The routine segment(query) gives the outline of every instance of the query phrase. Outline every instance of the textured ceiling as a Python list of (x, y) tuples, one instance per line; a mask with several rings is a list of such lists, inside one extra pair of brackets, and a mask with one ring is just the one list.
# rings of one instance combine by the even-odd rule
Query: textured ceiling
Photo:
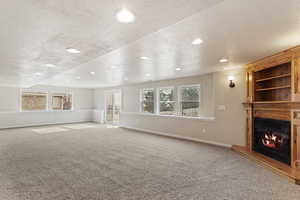
[[(2, 3), (1, 7), (0, 58), (0, 85), (21, 86), (25, 87), (37, 84), (45, 84), (62, 86), (94, 88), (141, 82), (174, 78), (206, 73), (231, 68), (239, 67), (248, 62), (284, 49), (300, 44), (300, 0), (294, 0), (285, 1), (279, 0), (270, 0), (266, 1), (256, 0), (249, 1), (233, 0), (129, 0), (125, 1), (113, 0), (91, 0), (87, 1), (75, 0), (31, 0), (23, 1), (11, 0)], [(136, 15), (136, 21), (131, 24), (122, 24), (116, 21), (115, 16), (116, 12), (125, 6)], [(64, 50), (68, 47), (73, 47), (81, 50), (81, 54), (69, 54)], [(196, 46), (191, 44), (192, 40), (199, 37), (203, 40), (203, 44)], [(219, 63), (219, 59), (224, 57), (228, 58), (230, 62), (223, 64)], [(56, 64), (56, 68), (46, 68), (47, 63)], [(148, 56), (149, 60), (141, 60), (139, 56)], [(175, 71), (176, 67), (181, 67), (183, 71)], [(42, 74), (36, 77), (36, 71)], [(94, 76), (89, 72), (95, 72)]]

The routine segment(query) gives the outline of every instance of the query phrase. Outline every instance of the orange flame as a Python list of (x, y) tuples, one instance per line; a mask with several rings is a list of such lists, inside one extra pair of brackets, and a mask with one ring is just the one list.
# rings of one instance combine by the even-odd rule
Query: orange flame
[(262, 143), (266, 146), (272, 148), (276, 148), (280, 147), (281, 143), (282, 145), (283, 139), (282, 140), (281, 136), (276, 135), (273, 133), (265, 133), (264, 137), (262, 139)]

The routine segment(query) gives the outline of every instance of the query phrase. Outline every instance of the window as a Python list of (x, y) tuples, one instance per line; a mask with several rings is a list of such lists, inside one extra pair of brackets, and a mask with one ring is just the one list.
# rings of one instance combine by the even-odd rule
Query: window
[(182, 116), (195, 117), (199, 117), (200, 113), (200, 85), (195, 85), (193, 86), (184, 86), (180, 87), (180, 111)]
[(22, 95), (22, 111), (42, 111), (47, 109), (47, 94), (45, 93), (24, 92), (23, 92)]
[(142, 92), (141, 96), (142, 112), (149, 113), (154, 113), (154, 89), (143, 89)]
[(170, 87), (168, 88), (160, 88), (159, 91), (159, 114), (162, 115), (175, 115), (176, 113), (176, 104), (174, 92), (174, 88)]
[(52, 110), (72, 110), (72, 95), (68, 94), (56, 94), (52, 95)]
[(142, 89), (140, 95), (141, 93), (141, 111), (147, 113), (156, 113), (159, 115), (173, 116), (194, 117), (200, 117), (201, 113), (200, 100), (200, 85), (184, 85), (186, 86), (172, 87), (166, 87), (158, 88), (157, 91), (153, 88), (149, 89)]

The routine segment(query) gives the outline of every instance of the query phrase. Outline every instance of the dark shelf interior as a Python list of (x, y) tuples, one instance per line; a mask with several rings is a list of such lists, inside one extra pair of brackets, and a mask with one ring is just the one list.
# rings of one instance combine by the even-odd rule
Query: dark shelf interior
[(255, 101), (259, 102), (263, 102), (265, 101), (269, 102), (276, 101), (290, 101), (291, 99), (291, 63), (286, 63), (280, 65), (261, 70), (254, 73), (255, 95)]

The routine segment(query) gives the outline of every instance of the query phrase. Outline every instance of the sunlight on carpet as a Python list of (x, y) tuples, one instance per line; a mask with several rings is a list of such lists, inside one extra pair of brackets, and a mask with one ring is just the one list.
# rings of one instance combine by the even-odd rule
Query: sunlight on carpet
[(63, 128), (57, 127), (51, 127), (47, 128), (33, 129), (31, 130), (34, 132), (40, 134), (44, 134), (55, 133), (68, 131), (68, 130)]

